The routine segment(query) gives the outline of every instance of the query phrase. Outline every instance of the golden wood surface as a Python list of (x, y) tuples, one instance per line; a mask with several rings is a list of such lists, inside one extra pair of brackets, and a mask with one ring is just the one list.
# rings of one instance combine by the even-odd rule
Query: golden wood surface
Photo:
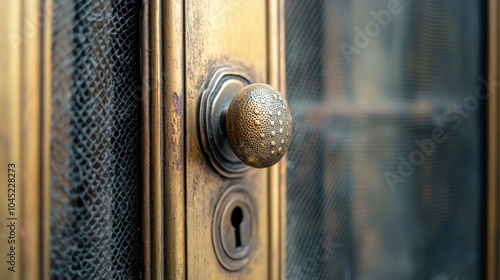
[(163, 128), (164, 138), (164, 152), (165, 166), (164, 173), (165, 183), (164, 187), (165, 227), (165, 260), (166, 264), (165, 279), (182, 279), (186, 278), (185, 245), (185, 176), (184, 117), (184, 27), (183, 23), (184, 0), (172, 0), (164, 2), (163, 7), (163, 56), (162, 62), (163, 66), (163, 102), (165, 109), (163, 113), (165, 124)]
[(41, 168), (40, 166), (41, 174), (40, 182), (41, 184), (41, 236), (41, 250), (40, 275), (42, 279), (49, 279), (50, 259), (50, 145), (51, 136), (50, 134), (51, 104), (52, 74), (52, 14), (53, 0), (44, 0), (41, 12), (41, 18), (43, 19), (41, 45), (41, 67), (42, 71), (41, 76), (42, 103), (41, 120)]
[[(13, 273), (8, 270), (9, 264), (6, 263), (7, 259), (2, 257), (9, 252), (8, 236), (9, 232), (6, 221), (7, 215), (7, 180), (8, 176), (7, 170), (8, 164), (13, 163), (17, 165), (16, 186), (19, 186), (22, 182), (19, 168), (21, 165), (21, 147), (20, 143), (21, 135), (21, 68), (21, 55), (18, 44), (12, 38), (20, 38), (21, 34), (21, 1), (0, 1), (0, 43), (0, 84), (0, 117), (2, 120), (0, 123), (0, 143), (1, 147), (0, 160), (0, 181), (4, 189), (0, 198), (0, 251), (2, 258), (0, 262), (0, 279), (20, 279), (20, 272)], [(20, 254), (19, 245), (16, 244), (17, 267), (17, 271), (19, 271)], [(19, 190), (16, 194), (16, 198), (20, 198)], [(20, 205), (21, 201), (18, 199), (16, 204)], [(18, 228), (16, 234), (19, 239), (19, 232)]]
[[(286, 180), (287, 176), (286, 172), (287, 168), (286, 161), (286, 154), (279, 166), (279, 195), (278, 199), (279, 203), (279, 232), (277, 241), (279, 244), (279, 261), (277, 265), (279, 265), (279, 279), (286, 279), (286, 221), (287, 213), (286, 215), (287, 182)], [(285, 96), (286, 98), (286, 71), (285, 44), (286, 40), (285, 27), (285, 0), (278, 0), (278, 9), (274, 16), (269, 17), (273, 22), (277, 22), (278, 26), (278, 35), (279, 43), (277, 56), (279, 57), (278, 62), (279, 83), (278, 87)]]
[(40, 24), (41, 1), (24, 1), (22, 8), (21, 25), (23, 39), (20, 50), (22, 54), (21, 59), (21, 107), (19, 112), (21, 116), (21, 156), (19, 169), (21, 181), (18, 187), (20, 199), (17, 204), (19, 211), (19, 238), (21, 251), (19, 267), (22, 272), (22, 279), (35, 279), (40, 277), (40, 213), (41, 205), (40, 200), (41, 178), (40, 174), (41, 152), (40, 148), (41, 110), (42, 105), (40, 76), (41, 68), (40, 56), (41, 56)]
[(150, 92), (150, 159), (150, 173), (151, 216), (151, 275), (152, 279), (160, 279), (163, 277), (164, 252), (163, 240), (164, 236), (163, 223), (164, 219), (163, 208), (163, 163), (162, 156), (164, 147), (162, 145), (162, 132), (163, 128), (162, 117), (162, 82), (161, 55), (161, 29), (162, 25), (161, 8), (161, 0), (152, 0), (150, 3), (150, 9), (149, 13), (150, 19), (150, 44), (149, 49), (151, 53), (150, 60), (150, 81), (151, 85)]
[[(257, 1), (210, 1), (206, 0), (198, 1), (186, 0), (185, 5), (185, 23), (186, 121), (186, 277), (192, 279), (277, 279), (280, 274), (279, 261), (280, 243), (280, 222), (278, 218), (282, 205), (277, 201), (281, 188), (270, 188), (269, 183), (279, 184), (277, 171), (279, 167), (274, 168), (270, 176), (266, 169), (252, 169), (239, 179), (229, 179), (221, 177), (210, 164), (201, 148), (197, 131), (197, 110), (198, 98), (210, 74), (220, 66), (233, 65), (247, 69), (253, 83), (258, 82), (270, 83), (276, 86), (279, 82), (279, 75), (269, 73), (278, 70), (277, 55), (271, 52), (279, 50), (277, 40), (272, 45), (269, 39), (277, 35), (277, 27), (269, 23), (278, 18), (273, 3), (261, 0)], [(257, 227), (256, 243), (250, 260), (246, 267), (236, 273), (225, 270), (219, 263), (215, 255), (212, 242), (212, 220), (216, 203), (220, 196), (228, 187), (238, 183), (244, 183), (255, 200), (256, 205)], [(274, 65), (270, 65), (270, 59), (275, 59)]]
[[(41, 115), (40, 72), (40, 38), (39, 25), (36, 21), (39, 17), (41, 7), (39, 2), (25, 1), (22, 6), (21, 29), (25, 40), (21, 44), (20, 50), (22, 54), (21, 59), (21, 107), (19, 112), (21, 116), (21, 156), (19, 168), (20, 173), (20, 183), (17, 187), (19, 198), (17, 205), (20, 216), (18, 225), (20, 225), (18, 238), (21, 251), (19, 268), (22, 272), (22, 278), (34, 279), (39, 277), (39, 258), (31, 254), (40, 251), (40, 218), (39, 213), (41, 204), (39, 199), (40, 187), (40, 119)], [(30, 233), (23, 237), (23, 232)]]
[[(274, 167), (268, 177), (268, 171), (255, 169), (239, 180), (226, 179), (216, 173), (204, 156), (197, 135), (197, 107), (198, 97), (210, 73), (220, 66), (233, 65), (247, 68), (254, 82), (271, 83), (284, 91), (284, 45), (283, 26), (276, 22), (283, 17), (278, 11), (283, 7), (283, 1), (184, 1), (180, 0), (168, 1), (153, 0), (144, 6), (142, 40), (143, 80), (151, 86), (143, 88), (145, 101), (143, 105), (144, 117), (144, 197), (143, 226), (148, 228), (144, 232), (144, 244), (146, 250), (145, 263), (145, 278), (189, 279), (277, 279), (284, 276), (284, 230), (284, 201), (285, 197), (284, 174), (280, 173), (285, 165)], [(216, 201), (226, 188), (240, 182), (247, 182), (250, 191), (256, 199), (258, 227), (257, 242), (250, 264), (239, 273), (229, 272), (220, 265), (215, 255), (212, 242), (212, 219)], [(268, 211), (269, 205), (273, 205), (273, 212)]]
[[(286, 154), (278, 164), (268, 169), (269, 201), (269, 234), (270, 238), (269, 245), (269, 259), (270, 263), (269, 272), (269, 279), (286, 279), (285, 269), (286, 233)], [(268, 21), (268, 83), (278, 89), (282, 95), (286, 97), (285, 59), (285, 41), (284, 0), (268, 1), (267, 13)]]
[(499, 40), (500, 24), (499, 16), (500, 8), (497, 0), (489, 0), (487, 9), (488, 25), (487, 41), (488, 41), (487, 61), (488, 67), (487, 72), (490, 85), (487, 103), (487, 139), (488, 143), (487, 150), (487, 182), (488, 186), (487, 191), (487, 208), (486, 259), (486, 273), (487, 279), (492, 280), (500, 279), (499, 242), (499, 228), (500, 224), (499, 207), (500, 196), (499, 188), (500, 184), (499, 180), (500, 168), (500, 152), (499, 148), (500, 142), (499, 132), (500, 118), (499, 110), (500, 108), (500, 101), (498, 95), (499, 91), (498, 84), (500, 82), (499, 61), (500, 44)]
[[(2, 257), (0, 261), (0, 279), (37, 279), (47, 275), (48, 259), (48, 198), (49, 148), (50, 84), (50, 71), (44, 75), (42, 70), (50, 70), (50, 33), (47, 28), (50, 24), (51, 14), (49, 9), (51, 2), (27, 1), (1, 1), (0, 6), (0, 73), (0, 82), (2, 86), (0, 90), (0, 143), (1, 147), (0, 160), (0, 179), (4, 188), (4, 196), (0, 200), (0, 226), (0, 253)], [(16, 220), (15, 243), (8, 243), (7, 213), (7, 168), (10, 163), (15, 164), (15, 216)], [(15, 272), (9, 271), (6, 256), (11, 245), (15, 245), (16, 260)]]
[(185, 197), (184, 114), (184, 64), (183, 1), (179, 0), (165, 1), (154, 0), (143, 5), (142, 49), (143, 103), (143, 152), (144, 178), (143, 235), (145, 252), (144, 275), (145, 279), (185, 279)]

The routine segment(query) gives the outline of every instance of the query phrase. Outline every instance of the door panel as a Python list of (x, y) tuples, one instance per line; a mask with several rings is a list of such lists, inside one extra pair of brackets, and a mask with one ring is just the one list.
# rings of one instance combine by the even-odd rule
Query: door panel
[[(229, 179), (219, 174), (211, 164), (201, 145), (198, 129), (198, 108), (200, 95), (207, 86), (211, 76), (222, 66), (238, 67), (247, 73), (252, 83), (268, 81), (267, 1), (215, 1), (204, 0), (200, 1), (185, 1), (185, 12), (186, 35), (185, 40), (186, 90), (186, 149), (187, 153), (186, 164), (186, 209), (187, 277), (193, 279), (234, 279), (266, 279), (269, 269), (269, 234), (268, 230), (269, 220), (269, 203), (267, 169), (251, 169), (241, 178)], [(241, 183), (255, 201), (256, 228), (255, 245), (248, 264), (239, 272), (230, 272), (220, 264), (214, 250), (213, 231), (216, 222), (214, 218), (217, 203), (225, 189)]]
[[(0, 179), (9, 190), (9, 199), (1, 199), (0, 251), (4, 254), (0, 274), (2, 279), (73, 278), (184, 279), (481, 279), (487, 266), (489, 279), (498, 279), (498, 116), (498, 1), (320, 0), (262, 0), (175, 0), (123, 1), (25, 0), (0, 3), (0, 49), (0, 101), (0, 160), (3, 170)], [(241, 176), (228, 176), (215, 169), (204, 146), (200, 118), (200, 98), (222, 66), (242, 71), (250, 83), (269, 83), (284, 94), (287, 86), (295, 133), (286, 158), (269, 169), (250, 169)], [(215, 250), (217, 221), (234, 222), (217, 211), (228, 190), (240, 189), (251, 202), (252, 211), (242, 212), (253, 217), (254, 241), (249, 260), (242, 268), (228, 270)], [(242, 242), (226, 226), (230, 242)], [(286, 61), (284, 32), (285, 12), (287, 24)]]
[(316, 1), (287, 0), (286, 4), (287, 92), (295, 123), (294, 137), (287, 159), (287, 279), (477, 279), (481, 276), (484, 200), (484, 116), (486, 85), (484, 46), (482, 32), (485, 22), (483, 6), (477, 1), (338, 1), (334, 0)]

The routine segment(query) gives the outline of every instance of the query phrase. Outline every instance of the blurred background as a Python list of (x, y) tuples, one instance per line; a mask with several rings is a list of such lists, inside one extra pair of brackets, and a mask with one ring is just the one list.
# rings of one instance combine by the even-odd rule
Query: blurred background
[[(294, 135), (287, 157), (287, 279), (476, 279), (482, 276), (485, 197), (485, 104), (475, 96), (476, 90), (487, 76), (485, 72), (485, 10), (481, 1), (453, 0), (434, 1), (388, 0), (286, 0), (286, 46), (287, 94), (294, 120)], [(433, 131), (440, 132), (440, 143), (429, 144), (422, 149), (417, 144), (433, 138)], [(479, 90), (485, 95), (485, 86)]]

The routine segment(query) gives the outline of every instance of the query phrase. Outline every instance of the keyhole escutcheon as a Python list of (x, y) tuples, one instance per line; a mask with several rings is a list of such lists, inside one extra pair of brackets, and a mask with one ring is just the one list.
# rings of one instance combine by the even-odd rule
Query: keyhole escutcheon
[(235, 236), (235, 247), (238, 248), (242, 246), (241, 237), (241, 231), (240, 226), (243, 220), (243, 213), (242, 209), (238, 206), (233, 209), (231, 216), (231, 223), (234, 228)]

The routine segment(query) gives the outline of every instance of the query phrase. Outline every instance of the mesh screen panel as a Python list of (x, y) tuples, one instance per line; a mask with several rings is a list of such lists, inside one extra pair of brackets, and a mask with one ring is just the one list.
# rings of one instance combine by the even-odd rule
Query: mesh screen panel
[(52, 279), (139, 279), (142, 257), (140, 223), (140, 137), (139, 116), (140, 112), (139, 33), (140, 1), (132, 0), (121, 1), (105, 0), (55, 0), (53, 8), (52, 45), (51, 180), (51, 206), (50, 275)]
[(393, 0), (286, 0), (286, 40), (287, 96), (294, 120), (294, 134), (287, 156), (287, 279), (479, 279), (482, 268), (483, 204), (484, 188), (484, 133), (483, 126), (486, 88), (484, 82), (483, 9), (479, 1), (456, 0), (426, 1)]

